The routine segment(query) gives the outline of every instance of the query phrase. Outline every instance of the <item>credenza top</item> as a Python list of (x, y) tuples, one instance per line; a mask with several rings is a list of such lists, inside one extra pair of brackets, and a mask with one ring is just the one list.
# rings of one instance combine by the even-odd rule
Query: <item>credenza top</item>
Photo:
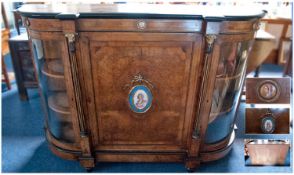
[(232, 21), (244, 21), (263, 17), (266, 13), (266, 11), (249, 8), (237, 8), (220, 7), (211, 7), (207, 6), (201, 7), (193, 5), (177, 5), (139, 4), (55, 4), (27, 4), (18, 9), (18, 10), (22, 16), (33, 18), (51, 18), (64, 19), (87, 18), (105, 18), (132, 19), (136, 18), (151, 19), (204, 19), (208, 21), (221, 21), (225, 20)]

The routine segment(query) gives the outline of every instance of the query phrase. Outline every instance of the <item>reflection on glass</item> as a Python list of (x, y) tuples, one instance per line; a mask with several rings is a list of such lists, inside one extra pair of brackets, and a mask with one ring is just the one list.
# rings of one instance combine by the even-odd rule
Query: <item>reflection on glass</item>
[(206, 132), (205, 143), (212, 143), (220, 141), (229, 135), (233, 128), (235, 116), (239, 100), (241, 94), (242, 86), (246, 71), (246, 64), (248, 53), (252, 43), (251, 41), (243, 41), (245, 42), (225, 43), (221, 44), (221, 50), (220, 59), (217, 72), (214, 88), (212, 104), (209, 119), (209, 124)]
[(61, 54), (62, 54), (62, 45), (60, 41), (49, 40), (42, 40), (32, 39), (34, 57), (38, 74), (39, 82), (39, 87), (42, 93), (42, 97), (46, 107), (45, 112), (47, 116), (46, 120), (46, 124), (48, 128), (55, 138), (59, 139), (60, 141), (72, 143), (74, 142), (73, 128), (71, 119), (69, 103), (65, 85), (64, 72)]

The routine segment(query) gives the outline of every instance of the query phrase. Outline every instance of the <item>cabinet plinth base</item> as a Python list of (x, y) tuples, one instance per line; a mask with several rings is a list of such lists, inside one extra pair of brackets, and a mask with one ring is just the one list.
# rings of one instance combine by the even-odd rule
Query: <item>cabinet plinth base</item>
[(235, 139), (235, 131), (233, 130), (230, 137), (228, 137), (229, 140), (227, 144), (223, 147), (214, 151), (205, 152), (201, 152), (200, 155), (201, 162), (207, 162), (214, 161), (220, 159), (224, 157), (229, 153), (232, 148), (233, 143)]
[(180, 152), (153, 152), (123, 151), (108, 151), (110, 152), (105, 151), (101, 152), (96, 149), (95, 157), (80, 156), (83, 154), (79, 151), (75, 151), (61, 148), (57, 146), (49, 140), (50, 144), (50, 148), (53, 153), (58, 156), (67, 159), (74, 160), (78, 160), (83, 167), (89, 172), (95, 167), (95, 162), (185, 162), (185, 166), (188, 172), (193, 172), (197, 170), (201, 163), (218, 160), (224, 157), (229, 153), (232, 148), (233, 142), (235, 138), (235, 132), (233, 131), (230, 137), (226, 138), (230, 141), (222, 147), (212, 151), (206, 152), (200, 152), (199, 157), (186, 157), (186, 151)]

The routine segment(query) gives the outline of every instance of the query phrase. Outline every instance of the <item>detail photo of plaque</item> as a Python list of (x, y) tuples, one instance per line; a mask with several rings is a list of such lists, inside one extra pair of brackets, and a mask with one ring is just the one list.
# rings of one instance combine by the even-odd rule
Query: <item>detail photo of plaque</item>
[(246, 81), (246, 103), (251, 104), (265, 104), (269, 103), (282, 104), (289, 104), (290, 102), (290, 78), (247, 78)]
[(245, 133), (248, 134), (289, 134), (290, 126), (290, 121), (289, 108), (248, 108), (246, 109), (245, 120)]
[(269, 102), (274, 101), (278, 98), (279, 98), (280, 94), (280, 89), (281, 89), (278, 84), (274, 81), (269, 80), (267, 81), (263, 81), (257, 88), (257, 93), (259, 96), (259, 97), (261, 100)]
[(268, 114), (265, 115), (267, 116), (263, 118), (261, 124), (261, 128), (263, 132), (263, 133), (270, 134), (273, 132), (274, 132), (275, 128), (275, 119), (272, 115)]

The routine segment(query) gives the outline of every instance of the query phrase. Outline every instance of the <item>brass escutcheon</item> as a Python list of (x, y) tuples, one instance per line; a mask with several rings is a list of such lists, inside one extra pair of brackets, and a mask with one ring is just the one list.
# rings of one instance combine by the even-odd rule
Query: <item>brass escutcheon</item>
[(146, 26), (147, 26), (145, 21), (140, 20), (139, 22), (138, 20), (137, 27), (138, 29), (142, 30), (146, 28)]

